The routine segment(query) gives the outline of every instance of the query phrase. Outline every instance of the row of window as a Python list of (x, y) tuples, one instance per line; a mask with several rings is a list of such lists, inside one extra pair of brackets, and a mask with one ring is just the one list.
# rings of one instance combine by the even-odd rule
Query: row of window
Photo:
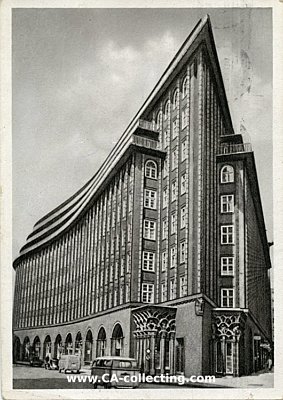
[[(221, 183), (230, 183), (234, 182), (234, 170), (233, 166), (229, 165), (225, 165), (221, 168), (220, 175), (220, 179)], [(157, 179), (157, 164), (152, 160), (147, 160), (145, 164), (145, 177), (153, 179)], [(171, 158), (171, 165), (173, 170), (177, 167), (178, 161), (178, 156), (177, 147), (172, 151)], [(187, 142), (185, 139), (181, 144), (181, 161), (185, 160), (187, 156)], [(167, 176), (168, 172), (168, 165), (166, 160), (164, 166), (164, 176)]]
[[(180, 89), (176, 88), (173, 94), (172, 103), (172, 109), (174, 110), (177, 108), (179, 100), (179, 90)], [(187, 76), (183, 79), (181, 92), (183, 100), (187, 95), (188, 89), (188, 77)], [(170, 100), (168, 99), (165, 104), (164, 109), (164, 119), (167, 120), (169, 116), (170, 112)], [(157, 129), (160, 129), (162, 125), (162, 111), (160, 110), (158, 114), (156, 119)]]
[[(154, 303), (154, 291), (155, 287), (154, 283), (150, 283), (146, 282), (142, 284), (142, 302), (149, 303)], [(169, 298), (168, 300), (172, 300), (176, 298), (177, 297), (176, 278), (174, 277), (169, 280)], [(187, 290), (185, 276), (181, 276), (179, 279), (179, 297), (183, 297), (187, 295)], [(162, 281), (161, 286), (161, 302), (167, 301), (167, 293), (166, 283)]]
[[(231, 308), (235, 307), (234, 290), (233, 288), (221, 288), (221, 307)], [(142, 284), (142, 302), (147, 303), (154, 303), (154, 291), (155, 287), (154, 283), (146, 282)], [(169, 279), (169, 300), (175, 299), (177, 295), (176, 290), (176, 277)], [(186, 284), (185, 277), (183, 276), (179, 278), (179, 291), (180, 289), (179, 297), (184, 297), (186, 294)], [(162, 281), (161, 286), (161, 302), (167, 301), (167, 292), (166, 283)]]
[[(220, 258), (221, 262), (221, 275), (228, 276), (234, 276), (234, 256), (224, 256)], [(143, 254), (142, 266), (143, 270), (151, 272), (155, 272), (155, 252), (149, 251), (144, 251)], [(176, 267), (177, 257), (176, 246), (172, 246), (170, 253), (170, 259), (171, 263), (170, 264), (171, 268)], [(184, 263), (186, 259), (186, 246), (185, 242), (180, 242), (180, 263)], [(162, 271), (165, 271), (167, 267), (167, 253), (166, 251), (162, 253)]]
[[(221, 245), (234, 244), (234, 225), (221, 225)], [(152, 240), (156, 240), (156, 223), (155, 221), (144, 219), (144, 233), (143, 235), (144, 239)], [(171, 214), (171, 233), (176, 233), (177, 221), (176, 212)], [(184, 206), (181, 210), (181, 227), (185, 227), (185, 223), (186, 209)], [(163, 220), (163, 224), (162, 233), (164, 239), (167, 234), (167, 220)]]
[[(151, 251), (144, 251), (143, 254), (142, 266), (143, 270), (151, 272), (155, 272), (155, 252)], [(177, 248), (176, 246), (172, 246), (170, 250), (170, 267), (174, 269), (177, 265)], [(180, 245), (180, 262), (181, 264), (185, 262), (186, 260), (186, 246), (185, 242), (181, 242)], [(167, 251), (163, 251), (165, 252), (162, 252), (162, 271), (165, 271), (167, 267), (168, 259), (167, 255)]]

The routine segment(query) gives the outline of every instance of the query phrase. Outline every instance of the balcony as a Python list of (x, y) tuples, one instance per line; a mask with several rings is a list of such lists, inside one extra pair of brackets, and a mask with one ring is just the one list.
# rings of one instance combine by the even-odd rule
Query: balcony
[(143, 147), (154, 150), (161, 150), (160, 143), (156, 140), (150, 139), (135, 135), (133, 135), (132, 138), (132, 143), (135, 145)]
[(219, 155), (232, 154), (239, 153), (252, 152), (252, 147), (250, 143), (247, 143), (231, 144), (224, 143), (219, 146), (218, 156)]
[(158, 133), (158, 130), (155, 128), (153, 123), (145, 120), (139, 119), (138, 122), (138, 127), (144, 130), (151, 131), (157, 133)]

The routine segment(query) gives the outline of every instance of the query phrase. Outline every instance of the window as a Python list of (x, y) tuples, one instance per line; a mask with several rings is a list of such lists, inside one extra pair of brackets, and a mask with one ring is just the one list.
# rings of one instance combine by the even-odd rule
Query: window
[(221, 213), (225, 213), (234, 212), (234, 196), (233, 194), (231, 195), (222, 195), (221, 198)]
[(186, 174), (183, 174), (181, 177), (181, 195), (185, 194), (186, 192)]
[(155, 254), (152, 252), (144, 251), (143, 254), (143, 270), (148, 271), (154, 271), (155, 269)]
[(126, 284), (126, 297), (125, 301), (128, 302), (130, 297), (130, 291), (129, 288), (130, 290), (129, 285), (130, 284)]
[(162, 271), (165, 271), (167, 267), (167, 253), (165, 250), (162, 254)]
[(173, 214), (172, 212), (171, 219), (171, 234), (172, 234), (176, 233), (177, 229), (177, 221), (176, 212), (174, 212)]
[(188, 79), (189, 78), (185, 77), (182, 84), (182, 98), (185, 98), (187, 94), (187, 85)]
[(185, 228), (186, 224), (186, 208), (184, 205), (181, 209), (181, 214), (180, 212), (181, 218), (180, 227), (181, 229)]
[(234, 257), (221, 257), (221, 275), (228, 275), (233, 276), (234, 274)]
[(155, 209), (156, 209), (156, 191), (147, 189), (145, 189), (144, 206), (148, 208)]
[(164, 178), (167, 177), (168, 173), (168, 161), (166, 160), (164, 160), (163, 172), (163, 176)]
[(166, 296), (167, 298), (166, 293), (166, 286), (165, 282), (162, 282), (161, 285), (161, 302), (167, 301), (166, 300)]
[(223, 225), (225, 226), (221, 226), (221, 244), (233, 244), (234, 242), (234, 226), (232, 225)]
[(177, 137), (178, 133), (178, 122), (177, 117), (174, 121), (173, 119), (173, 138)]
[(187, 157), (187, 142), (185, 139), (181, 144), (181, 161), (184, 161)]
[(179, 283), (180, 293), (180, 297), (184, 297), (186, 294), (186, 285), (185, 276), (181, 276), (180, 279)]
[(221, 183), (227, 183), (234, 182), (234, 168), (230, 165), (226, 165), (222, 167), (221, 172)]
[(127, 200), (125, 197), (122, 201), (122, 217), (125, 217), (126, 216), (127, 206)]
[(145, 175), (147, 178), (156, 179), (157, 179), (157, 166), (155, 162), (151, 160), (148, 160), (145, 165)]
[(186, 109), (182, 109), (181, 118), (181, 129), (184, 129), (187, 125), (187, 114)]
[(163, 139), (163, 145), (165, 149), (168, 145), (169, 132), (167, 128), (164, 132)]
[(172, 170), (174, 170), (177, 166), (178, 161), (177, 156), (177, 149), (175, 148), (172, 152)]
[(148, 220), (144, 220), (144, 238), (147, 239), (151, 240), (155, 240), (156, 234), (156, 223), (153, 221)]
[(117, 288), (115, 288), (114, 293), (114, 308), (117, 304), (118, 298), (118, 292)]
[(177, 194), (177, 184), (175, 179), (172, 183), (172, 202), (176, 200)]
[(231, 308), (234, 307), (234, 289), (222, 288), (221, 291), (221, 307), (227, 307)]
[(170, 281), (170, 288), (169, 299), (171, 300), (175, 298), (176, 296), (176, 291), (175, 278), (171, 278)]
[(164, 111), (164, 115), (165, 121), (169, 116), (170, 104), (169, 100), (168, 100), (165, 105)]
[(161, 130), (162, 128), (162, 113), (160, 110), (157, 116), (156, 122), (156, 126), (157, 130)]
[(164, 187), (163, 194), (163, 208), (167, 207), (168, 203), (168, 191), (167, 186), (165, 189)]
[(120, 276), (124, 276), (125, 268), (125, 259), (123, 258), (121, 258), (121, 265)]
[(177, 108), (178, 104), (179, 92), (177, 88), (174, 92), (173, 97), (173, 110), (175, 110)]
[(168, 222), (167, 219), (164, 219), (162, 223), (162, 239), (166, 239), (167, 235)]
[(186, 258), (186, 246), (185, 242), (181, 242), (180, 245), (180, 263), (184, 263)]
[(115, 264), (115, 279), (118, 279), (119, 267), (119, 265), (117, 261)]
[(177, 259), (176, 250), (176, 246), (172, 246), (174, 247), (171, 247), (171, 263), (170, 267), (172, 268), (175, 268), (176, 267)]
[(130, 272), (131, 268), (131, 256), (128, 252), (127, 257), (127, 262), (126, 269), (127, 273)]
[(126, 241), (126, 230), (122, 228), (121, 239), (121, 245), (124, 246)]
[(123, 287), (120, 287), (120, 291), (119, 296), (120, 294), (119, 304), (123, 304), (124, 300), (124, 292)]
[(153, 303), (154, 301), (154, 284), (150, 283), (143, 283), (142, 286), (142, 302), (149, 303)]

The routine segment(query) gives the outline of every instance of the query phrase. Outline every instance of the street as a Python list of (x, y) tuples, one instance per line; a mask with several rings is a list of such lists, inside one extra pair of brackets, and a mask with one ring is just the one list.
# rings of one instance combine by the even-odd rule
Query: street
[[(42, 367), (31, 367), (27, 365), (13, 365), (13, 388), (16, 389), (93, 389), (93, 385), (88, 382), (81, 382), (69, 383), (67, 380), (67, 374), (59, 373), (58, 370), (47, 370)], [(164, 388), (165, 384), (154, 384), (142, 383), (138, 388), (149, 388), (153, 389)], [(91, 371), (87, 370), (83, 370), (80, 375), (89, 375)], [(170, 385), (170, 388), (182, 388), (182, 385)]]
[[(47, 370), (42, 367), (31, 367), (28, 365), (17, 364), (13, 366), (13, 388), (16, 389), (92, 389), (93, 385), (87, 380), (84, 382), (68, 382), (67, 378), (68, 374), (61, 373), (57, 370)], [(173, 389), (178, 388), (178, 389), (186, 387), (195, 388), (256, 388), (272, 388), (274, 375), (273, 372), (265, 371), (261, 371), (250, 376), (234, 377), (228, 377), (216, 378), (216, 383), (207, 384), (195, 383), (186, 384), (186, 386), (175, 384), (165, 384), (143, 383), (140, 384), (139, 388), (145, 388), (156, 389), (168, 387)], [(82, 369), (78, 377), (90, 375), (90, 369)]]

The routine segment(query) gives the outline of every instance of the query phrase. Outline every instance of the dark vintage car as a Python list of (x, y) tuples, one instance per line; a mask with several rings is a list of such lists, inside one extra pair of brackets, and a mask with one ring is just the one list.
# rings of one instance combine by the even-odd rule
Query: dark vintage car
[(97, 357), (93, 362), (91, 370), (91, 375), (95, 377), (94, 388), (96, 388), (100, 385), (105, 387), (103, 388), (137, 388), (139, 385), (138, 376), (140, 371), (138, 367), (135, 359), (127, 357), (111, 356)]
[(30, 366), (37, 367), (42, 367), (42, 366), (44, 362), (44, 361), (37, 356), (36, 355), (32, 355), (29, 360), (29, 362)]

